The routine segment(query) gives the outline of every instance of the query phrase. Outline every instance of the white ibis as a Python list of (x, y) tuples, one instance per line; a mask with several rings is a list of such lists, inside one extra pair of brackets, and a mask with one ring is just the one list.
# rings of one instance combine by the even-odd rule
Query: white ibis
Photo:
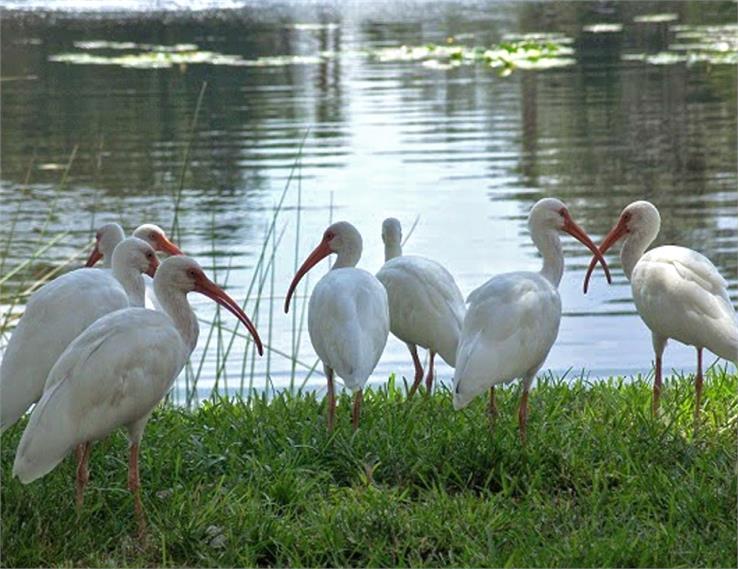
[(489, 388), (489, 410), (493, 418), (496, 414), (494, 386), (521, 377), (523, 381), (523, 391), (519, 408), (519, 426), (521, 441), (525, 441), (526, 435), (528, 396), (530, 385), (544, 362), (558, 335), (561, 313), (561, 301), (558, 288), (564, 269), (564, 258), (559, 236), (560, 232), (568, 233), (586, 246), (602, 263), (610, 281), (609, 269), (597, 248), (582, 228), (575, 223), (564, 203), (554, 198), (545, 198), (537, 202), (530, 211), (528, 225), (532, 240), (543, 258), (543, 268), (538, 272), (514, 272), (495, 276), (470, 294), (468, 301), (469, 305), (464, 321), (458, 349), (454, 381), (454, 407), (461, 410), (475, 397)]
[[(104, 268), (112, 268), (112, 254), (115, 248), (125, 237), (122, 227), (116, 223), (109, 223), (102, 226), (96, 231), (94, 248), (90, 253), (86, 262), (87, 267), (93, 267), (102, 258)], [(142, 224), (131, 235), (147, 242), (155, 251), (162, 251), (172, 255), (182, 255), (182, 251), (173, 243), (169, 239), (161, 228), (153, 224)]]
[(128, 238), (120, 242), (111, 256), (113, 270), (89, 269), (71, 271), (46, 284), (32, 295), (7, 345), (0, 367), (0, 433), (13, 425), (42, 394), (49, 371), (67, 346), (92, 323), (108, 313), (131, 306), (144, 306), (144, 284), (142, 273), (154, 275), (159, 262), (151, 246), (137, 238)]
[(355, 393), (352, 420), (354, 428), (358, 427), (364, 385), (374, 369), (385, 347), (389, 331), (389, 314), (387, 294), (381, 283), (371, 273), (355, 267), (360, 258), (362, 250), (362, 238), (354, 226), (346, 222), (337, 222), (327, 228), (320, 243), (311, 253), (297, 272), (289, 288), (285, 302), (285, 313), (288, 312), (290, 300), (301, 278), (322, 259), (333, 253), (337, 253), (337, 259), (331, 270), (317, 283), (310, 298), (308, 310), (308, 327), (312, 345), (323, 363), (327, 380), (328, 402), (328, 430), (333, 431), (335, 416), (335, 404), (334, 373), (343, 379), (345, 385)]
[[(86, 267), (92, 267), (102, 258), (104, 269), (110, 269), (112, 253), (118, 243), (123, 240), (125, 236), (122, 227), (116, 223), (110, 223), (102, 226), (96, 231), (95, 245), (86, 262)], [(159, 226), (152, 224), (143, 224), (133, 231), (133, 236), (146, 241), (156, 251), (162, 251), (172, 255), (181, 255), (182, 251), (173, 243), (169, 240), (165, 233)], [(144, 277), (145, 285), (145, 307), (153, 309), (160, 309), (153, 290), (153, 281), (149, 276)]]
[(209, 297), (234, 314), (247, 327), (261, 355), (263, 350), (260, 338), (254, 326), (235, 301), (206, 277), (201, 267), (191, 258), (176, 256), (163, 261), (155, 277), (155, 290), (164, 312), (135, 308), (121, 310), (100, 318), (72, 342), (50, 371), (46, 391), (33, 411), (16, 453), (13, 472), (25, 485), (47, 474), (76, 446), (85, 443), (87, 447), (82, 465), (82, 491), (87, 480), (87, 461), (90, 441), (100, 440), (121, 426), (127, 429), (130, 446), (128, 483), (133, 496), (140, 537), (145, 533), (145, 518), (141, 500), (138, 464), (139, 444), (146, 424), (155, 406), (163, 399), (187, 361), (196, 344), (199, 330), (197, 320), (187, 301), (187, 294), (194, 291)]
[(402, 256), (402, 231), (400, 222), (394, 218), (388, 218), (382, 224), (382, 237), (385, 247), (385, 263), (376, 276), (387, 290), (390, 316), (390, 330), (397, 338), (406, 343), (412, 357), (415, 369), (415, 378), (408, 397), (412, 397), (423, 379), (423, 368), (417, 353), (417, 346), (427, 349), (430, 353), (426, 382), (427, 393), (431, 392), (434, 376), (434, 358), (437, 353), (451, 366), (455, 366), (457, 347), (465, 312), (463, 296), (451, 274), (440, 264), (427, 258), (416, 256)]
[[(620, 255), (623, 270), (631, 284), (633, 297), (637, 311), (651, 332), (655, 356), (655, 375), (652, 406), (654, 415), (658, 412), (662, 382), (662, 357), (668, 338), (697, 348), (697, 372), (695, 382), (695, 422), (699, 419), (703, 383), (702, 352), (705, 348), (719, 356), (738, 365), (738, 327), (735, 310), (728, 295), (726, 282), (708, 258), (693, 250), (678, 246), (661, 246), (645, 252), (658, 235), (661, 221), (657, 208), (648, 201), (636, 201), (627, 206), (600, 246), (599, 251), (604, 255), (619, 239), (624, 239)], [(584, 293), (588, 288), (589, 280), (595, 265), (591, 262), (584, 281)]]

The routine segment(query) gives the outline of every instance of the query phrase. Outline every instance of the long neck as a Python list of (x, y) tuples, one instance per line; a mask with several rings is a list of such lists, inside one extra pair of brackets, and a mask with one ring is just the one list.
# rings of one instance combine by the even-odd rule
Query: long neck
[(620, 255), (621, 263), (626, 277), (630, 280), (633, 269), (652, 241), (652, 239), (648, 239), (641, 235), (634, 233), (627, 236), (623, 244)]
[(114, 265), (112, 271), (113, 276), (120, 282), (128, 296), (130, 305), (134, 307), (143, 307), (145, 303), (145, 283), (142, 274), (134, 268), (122, 266)]
[(402, 244), (398, 241), (386, 240), (384, 246), (385, 258), (385, 262), (396, 257), (402, 256)]
[(543, 259), (543, 265), (540, 274), (556, 287), (558, 287), (564, 272), (564, 260), (562, 246), (557, 232), (550, 230), (531, 231), (532, 240), (538, 249)]
[(166, 285), (154, 279), (154, 287), (157, 299), (163, 310), (172, 320), (176, 329), (182, 338), (190, 353), (190, 355), (196, 346), (199, 333), (199, 327), (195, 315), (190, 306), (185, 294)]
[(357, 245), (353, 243), (347, 244), (338, 252), (336, 261), (332, 268), (333, 269), (351, 267), (355, 267), (361, 256), (361, 245)]

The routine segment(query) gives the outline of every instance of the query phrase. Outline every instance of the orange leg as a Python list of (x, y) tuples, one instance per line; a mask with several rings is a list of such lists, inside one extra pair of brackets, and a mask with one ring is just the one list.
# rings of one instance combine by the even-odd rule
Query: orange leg
[(701, 403), (703, 384), (702, 361), (702, 348), (697, 348), (697, 373), (695, 381), (695, 407), (694, 416), (695, 428), (697, 428), (699, 422), (700, 416)]
[(359, 389), (361, 390), (357, 391), (354, 397), (354, 402), (352, 415), (352, 419), (353, 429), (356, 430), (358, 429), (360, 419), (361, 411), (361, 407), (363, 399), (363, 390)]
[(407, 344), (413, 360), (415, 372), (414, 382), (408, 394), (408, 399), (412, 398), (417, 390), (423, 378), (423, 368), (418, 355), (416, 346), (411, 344)]
[(661, 390), (662, 390), (662, 360), (660, 355), (657, 355), (655, 362), (655, 374), (653, 390), (652, 412), (654, 416), (657, 416), (659, 410)]
[(77, 511), (79, 512), (83, 506), (84, 496), (84, 490), (89, 479), (88, 463), (91, 449), (91, 442), (78, 444), (75, 450), (77, 462), (75, 493), (75, 499)]
[(335, 420), (336, 408), (336, 403), (334, 383), (334, 374), (333, 369), (327, 368), (327, 392), (328, 404), (327, 427), (329, 433), (333, 432)]
[(519, 408), (519, 431), (521, 442), (524, 446), (526, 443), (527, 426), (528, 410), (528, 395), (529, 393), (527, 388), (525, 388), (522, 395)]
[(144, 510), (141, 499), (140, 492), (140, 485), (138, 459), (139, 455), (139, 446), (137, 442), (130, 446), (129, 461), (128, 486), (129, 490), (134, 495), (134, 509), (138, 525), (138, 535), (139, 539), (144, 539), (146, 531), (146, 523)]
[(433, 386), (434, 378), (434, 360), (435, 354), (433, 351), (429, 351), (429, 366), (425, 381), (426, 389), (426, 396), (430, 395)]
[(496, 404), (495, 388), (493, 385), (489, 390), (489, 403), (488, 412), (490, 420), (491, 426), (494, 426), (498, 415), (498, 412)]

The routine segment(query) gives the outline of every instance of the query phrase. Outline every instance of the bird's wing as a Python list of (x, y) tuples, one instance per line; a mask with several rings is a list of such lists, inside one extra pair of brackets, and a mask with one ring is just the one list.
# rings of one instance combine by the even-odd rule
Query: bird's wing
[(663, 335), (691, 344), (704, 346), (724, 358), (735, 362), (738, 358), (738, 325), (736, 321), (736, 313), (727, 291), (727, 284), (708, 258), (695, 251), (681, 247), (667, 246), (651, 250), (638, 261), (631, 276), (634, 299), (641, 315), (650, 327)]
[(454, 380), (455, 392), (454, 402), (457, 408), (463, 407), (477, 395), (492, 386), (535, 372), (545, 359), (558, 334), (561, 311), (560, 298), (555, 288), (536, 273), (512, 273), (493, 278), (477, 291), (476, 300), (470, 305), (465, 318), (458, 350)]
[(403, 341), (436, 350), (449, 363), (453, 365), (459, 336), (463, 322), (465, 307), (463, 297), (451, 274), (438, 263), (424, 258), (408, 256), (395, 258), (384, 265), (377, 276), (387, 289), (390, 308), (392, 332)]
[(389, 331), (389, 315), (386, 291), (373, 275), (358, 269), (338, 269), (330, 272), (316, 285), (310, 300), (308, 316), (308, 326), (312, 343), (321, 360), (338, 374), (350, 389), (358, 389), (365, 383), (379, 359), (386, 343)]
[(146, 416), (164, 396), (186, 361), (186, 348), (166, 315), (139, 308), (116, 311), (98, 320), (68, 346), (50, 372), (46, 391), (34, 409), (17, 451), (14, 472), (24, 482), (29, 482), (45, 474), (56, 466), (72, 447), (82, 442), (100, 439), (119, 427), (129, 425)]
[(128, 298), (123, 288), (109, 272), (93, 269), (84, 269), (68, 273), (51, 282), (32, 295), (21, 318), (8, 343), (0, 367), (0, 430), (6, 429), (21, 417), (32, 403), (40, 398), (49, 372), (66, 347), (93, 322), (108, 313), (128, 306)]

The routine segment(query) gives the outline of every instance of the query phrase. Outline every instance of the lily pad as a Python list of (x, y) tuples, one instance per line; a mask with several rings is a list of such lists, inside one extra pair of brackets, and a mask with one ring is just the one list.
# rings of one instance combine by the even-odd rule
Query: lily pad
[(584, 32), (595, 33), (612, 33), (621, 32), (623, 28), (623, 25), (618, 23), (597, 23), (595, 24), (587, 25), (582, 28)]
[(682, 25), (669, 28), (675, 32), (675, 41), (669, 47), (668, 51), (651, 54), (624, 54), (621, 59), (628, 61), (641, 61), (656, 65), (663, 65), (679, 63), (685, 63), (691, 65), (706, 63), (717, 65), (738, 65), (738, 25), (731, 23), (722, 25), (698, 26), (692, 26)]
[(310, 31), (331, 30), (338, 29), (339, 25), (336, 23), (297, 23), (290, 26), (293, 29), (303, 31)]
[(440, 70), (445, 70), (464, 65), (485, 64), (491, 67), (511, 70), (516, 68), (530, 70), (569, 66), (577, 62), (571, 56), (575, 50), (569, 45), (573, 40), (562, 34), (527, 34), (505, 36), (504, 41), (489, 47), (460, 45), (462, 44), (446, 45), (428, 44), (420, 46), (403, 46), (378, 49), (370, 52), (371, 57), (380, 62), (419, 62), (425, 67)]
[(655, 14), (646, 14), (634, 17), (634, 22), (639, 23), (665, 23), (679, 20), (679, 15), (672, 13), (657, 13)]
[[(204, 64), (224, 66), (259, 67), (316, 64), (324, 60), (327, 56), (322, 55), (312, 56), (279, 56), (263, 57), (255, 59), (245, 59), (240, 56), (219, 53), (211, 51), (172, 49), (189, 44), (181, 44), (181, 46), (149, 46), (154, 50), (122, 55), (98, 55), (85, 52), (65, 53), (50, 56), (49, 61), (61, 63), (84, 65), (113, 65), (126, 68), (147, 69), (160, 69), (191, 64)], [(171, 49), (155, 49), (165, 47)]]

